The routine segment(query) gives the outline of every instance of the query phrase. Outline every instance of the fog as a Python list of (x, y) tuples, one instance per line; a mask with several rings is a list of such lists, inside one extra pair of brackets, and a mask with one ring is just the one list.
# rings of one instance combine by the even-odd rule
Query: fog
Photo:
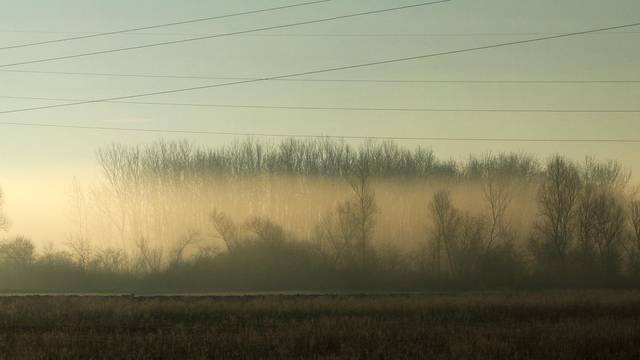
[(425, 286), (518, 286), (538, 284), (621, 284), (640, 275), (640, 205), (628, 171), (620, 163), (587, 158), (577, 162), (560, 156), (544, 159), (518, 153), (471, 155), (464, 161), (442, 160), (426, 148), (409, 149), (390, 142), (367, 142), (357, 146), (326, 139), (300, 141), (291, 139), (269, 144), (250, 139), (215, 148), (200, 147), (185, 141), (161, 141), (142, 146), (111, 144), (97, 148), (95, 166), (74, 177), (73, 172), (57, 177), (50, 171), (27, 172), (2, 183), (9, 232), (0, 244), (0, 254), (9, 286), (86, 291), (98, 289), (197, 290), (299, 290), (381, 288), (421, 289)]
[[(201, 149), (187, 142), (159, 142), (143, 147), (113, 145), (100, 148), (92, 174), (85, 171), (84, 177), (67, 175), (55, 181), (45, 174), (31, 176), (5, 186), (7, 193), (15, 192), (22, 197), (8, 198), (7, 211), (17, 218), (30, 219), (30, 223), (18, 222), (12, 231), (35, 238), (36, 243), (64, 246), (73, 238), (81, 238), (95, 246), (116, 247), (131, 251), (139, 238), (143, 237), (159, 248), (169, 249), (182, 236), (190, 232), (197, 232), (202, 236), (201, 246), (223, 247), (224, 243), (215, 233), (208, 216), (215, 210), (225, 213), (237, 224), (255, 218), (268, 218), (298, 239), (310, 241), (319, 222), (340, 204), (351, 196), (350, 173), (355, 163), (328, 164), (323, 157), (328, 152), (340, 153), (346, 159), (373, 150), (390, 157), (397, 156), (396, 164), (384, 164), (385, 158), (370, 159), (378, 167), (370, 180), (377, 206), (377, 216), (374, 242), (409, 251), (424, 243), (428, 234), (429, 202), (435, 192), (446, 188), (459, 209), (478, 215), (487, 212), (482, 174), (465, 174), (468, 160), (458, 163), (437, 159), (432, 152), (415, 149), (415, 164), (404, 167), (398, 157), (411, 156), (411, 151), (390, 143), (365, 144), (359, 149), (341, 142), (319, 141), (286, 141), (280, 144), (264, 144), (250, 140), (214, 149)], [(537, 164), (519, 174), (517, 164), (506, 163), (501, 166), (513, 166), (513, 169), (495, 169), (515, 178), (504, 184), (509, 194), (511, 210), (510, 219), (516, 229), (527, 229), (535, 214), (535, 179), (525, 179)], [(510, 156), (531, 160), (519, 154), (495, 156), (487, 154), (476, 157), (479, 161)], [(207, 165), (196, 164), (202, 155), (218, 161)], [(279, 162), (283, 164), (260, 165), (260, 161)], [(294, 159), (287, 165), (287, 155)], [(319, 168), (309, 170), (309, 163)], [(269, 160), (274, 155), (282, 158)]]
[[(82, 193), (81, 213), (70, 214), (69, 234), (80, 234), (100, 244), (116, 246), (133, 244), (137, 237), (143, 236), (162, 246), (171, 247), (171, 242), (190, 231), (197, 231), (206, 237), (206, 245), (225, 246), (217, 237), (208, 217), (213, 210), (224, 212), (236, 223), (242, 223), (253, 218), (266, 218), (282, 226), (284, 230), (301, 239), (309, 239), (315, 227), (324, 216), (334, 211), (337, 206), (351, 196), (350, 184), (344, 179), (319, 179), (282, 175), (266, 175), (243, 179), (219, 177), (210, 178), (207, 183), (200, 186), (192, 185), (186, 188), (158, 190), (161, 199), (151, 198), (140, 200), (150, 203), (148, 209), (140, 208), (131, 217), (142, 217), (139, 223), (132, 223), (123, 231), (115, 218), (119, 208), (118, 199), (106, 198), (104, 193)], [(428, 232), (429, 202), (435, 192), (444, 189), (450, 190), (454, 201), (460, 209), (478, 214), (486, 213), (482, 184), (472, 182), (458, 183), (441, 180), (394, 179), (372, 180), (372, 189), (375, 194), (378, 211), (374, 240), (378, 243), (389, 243), (406, 250), (414, 248), (425, 241)], [(512, 187), (512, 210), (509, 217), (517, 228), (526, 229), (535, 215), (535, 186), (520, 185)]]
[[(28, 237), (39, 247), (51, 245), (64, 248), (70, 236), (77, 235), (79, 226), (84, 226), (88, 237), (96, 244), (123, 246), (122, 240), (111, 232), (99, 203), (117, 201), (112, 197), (98, 194), (104, 190), (104, 174), (96, 158), (92, 164), (22, 167), (10, 172), (0, 173), (0, 186), (4, 194), (4, 210), (11, 222), (7, 236), (23, 235)], [(165, 200), (167, 204), (186, 204), (190, 215), (173, 213), (172, 224), (176, 233), (188, 231), (195, 227), (202, 230), (203, 224), (194, 225), (194, 216), (205, 222), (209, 212), (214, 209), (226, 212), (236, 221), (241, 222), (252, 217), (268, 217), (300, 236), (307, 236), (320, 217), (333, 209), (350, 194), (348, 179), (340, 178), (299, 176), (293, 175), (263, 174), (259, 176), (236, 177), (224, 176), (210, 177), (205, 187), (183, 187), (163, 196), (174, 196)], [(396, 179), (372, 179), (381, 214), (376, 237), (403, 246), (412, 246), (424, 239), (424, 221), (428, 216), (428, 201), (434, 192), (443, 188), (450, 189), (459, 207), (474, 212), (483, 212), (482, 183), (460, 182), (433, 178), (421, 179), (410, 178)], [(513, 214), (513, 221), (526, 222), (535, 211), (535, 204), (531, 200), (533, 187), (520, 187), (513, 189), (514, 202), (521, 211)], [(148, 235), (157, 236), (157, 231), (148, 228)], [(86, 224), (78, 225), (79, 217), (83, 217)], [(468, 159), (462, 158), (461, 165)]]
[(85, 186), (90, 186), (97, 177), (98, 173), (95, 168), (89, 169), (80, 166), (56, 167), (49, 168), (45, 167), (31, 168), (0, 174), (0, 187), (4, 194), (4, 209), (11, 223), (9, 230), (9, 235), (20, 235), (29, 236), (39, 247), (51, 244), (62, 246), (68, 237), (72, 220), (70, 193), (74, 182), (80, 182)]

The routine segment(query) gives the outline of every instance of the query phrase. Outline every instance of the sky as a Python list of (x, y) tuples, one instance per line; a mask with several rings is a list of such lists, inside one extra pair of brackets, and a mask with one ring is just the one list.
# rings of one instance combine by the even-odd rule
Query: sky
[[(165, 46), (3, 68), (3, 64), (273, 26), (411, 4), (420, 1), (336, 0), (297, 8), (118, 35), (0, 51), (0, 111), (50, 105), (58, 102), (7, 98), (28, 97), (96, 99), (216, 84), (225, 80), (92, 76), (33, 73), (19, 71), (72, 72), (222, 77), (267, 77), (435, 53), (544, 36), (640, 22), (640, 3), (636, 0), (454, 0), (446, 3), (314, 24)], [(0, 123), (7, 122), (253, 133), (289, 133), (344, 136), (639, 139), (640, 131), (639, 113), (539, 113), (354, 111), (251, 109), (96, 103), (86, 105), (0, 114)], [(501, 109), (639, 110), (640, 83), (575, 84), (561, 83), (374, 83), (270, 81), (147, 97), (138, 101), (244, 105), (403, 108)], [(73, 179), (90, 183), (97, 173), (95, 150), (110, 143), (147, 144), (159, 139), (187, 139), (201, 145), (214, 147), (237, 140), (234, 136), (157, 134), (119, 131), (9, 126), (0, 124), (0, 184), (6, 196), (6, 209), (14, 224), (12, 231), (54, 240), (64, 233), (64, 204)], [(457, 80), (640, 80), (640, 26), (615, 31), (308, 76), (314, 79)], [(292, 1), (176, 1), (0, 0), (0, 47), (47, 40), (234, 13), (296, 3)], [(558, 152), (579, 160), (587, 156), (620, 160), (633, 171), (640, 173), (639, 143), (557, 143), (402, 141), (402, 145), (431, 147), (441, 158), (464, 158), (470, 153), (511, 151), (526, 152), (544, 158)], [(54, 214), (49, 210), (52, 203), (61, 208)]]

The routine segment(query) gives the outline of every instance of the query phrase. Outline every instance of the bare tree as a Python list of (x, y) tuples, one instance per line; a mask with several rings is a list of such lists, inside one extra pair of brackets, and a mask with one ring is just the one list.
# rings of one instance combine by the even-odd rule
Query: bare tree
[(71, 201), (71, 215), (70, 213), (71, 220), (75, 226), (74, 236), (85, 239), (89, 238), (89, 230), (87, 208), (87, 204), (83, 190), (77, 179), (74, 178), (69, 192), (69, 196)]
[(335, 212), (331, 212), (324, 216), (316, 227), (314, 237), (321, 252), (329, 257), (334, 266), (339, 267), (349, 265), (353, 253), (354, 247), (353, 243), (358, 229), (354, 226), (353, 219), (353, 210), (349, 201), (347, 201), (338, 205)]
[(444, 253), (447, 258), (450, 272), (455, 275), (456, 271), (453, 254), (456, 240), (459, 234), (460, 226), (462, 218), (458, 210), (454, 208), (448, 191), (441, 190), (435, 193), (433, 196), (430, 207), (434, 229), (433, 230), (433, 257), (435, 272), (437, 276), (441, 276), (442, 270), (441, 259)]
[(489, 216), (489, 227), (487, 243), (486, 242), (485, 251), (489, 251), (499, 238), (504, 238), (509, 231), (509, 225), (506, 218), (507, 209), (511, 201), (511, 196), (507, 184), (495, 176), (488, 176), (485, 181), (483, 191), (483, 196), (488, 208)]
[(280, 243), (286, 240), (287, 237), (283, 228), (269, 219), (258, 217), (253, 217), (245, 222), (244, 227), (247, 231), (255, 236), (257, 240), (264, 242), (273, 243)]
[(620, 250), (624, 243), (626, 216), (624, 208), (613, 193), (604, 189), (587, 190), (579, 206), (578, 216), (579, 222), (579, 255), (585, 268), (590, 271), (597, 270), (599, 274), (608, 275), (615, 275), (619, 269)]
[(627, 253), (630, 269), (635, 275), (640, 274), (640, 200), (631, 200), (629, 207), (629, 213), (628, 220), (630, 229), (627, 242), (625, 246)]
[(459, 277), (468, 279), (476, 277), (478, 265), (480, 257), (486, 253), (488, 248), (487, 233), (487, 222), (485, 216), (474, 216), (466, 212), (462, 217), (460, 233), (453, 249), (453, 257)]
[(4, 198), (3, 193), (1, 187), (0, 190), (0, 231), (7, 232), (9, 227), (9, 222), (6, 216), (3, 211)]
[(117, 222), (114, 222), (120, 233), (120, 239), (123, 244), (125, 243), (125, 237), (127, 222), (127, 217), (128, 179), (127, 165), (131, 163), (130, 158), (137, 158), (138, 149), (128, 149), (122, 146), (114, 145), (107, 148), (99, 149), (96, 154), (99, 163), (102, 169), (105, 182), (105, 187), (115, 196), (118, 206)]
[(581, 181), (577, 165), (559, 156), (555, 156), (548, 162), (540, 188), (538, 198), (540, 215), (535, 225), (535, 232), (532, 244), (536, 258), (544, 264), (541, 265), (558, 267), (558, 270), (565, 270), (575, 234), (576, 223), (575, 215), (581, 188)]
[(219, 237), (223, 240), (226, 246), (228, 251), (232, 251), (238, 246), (239, 240), (239, 232), (238, 228), (235, 223), (231, 220), (229, 216), (224, 213), (214, 209), (210, 216), (210, 220)]
[(35, 248), (31, 240), (23, 237), (17, 237), (11, 241), (7, 240), (0, 242), (0, 262), (14, 267), (18, 266), (20, 267), (29, 265), (33, 263), (35, 259)]
[(618, 193), (622, 192), (628, 185), (631, 177), (631, 173), (625, 170), (621, 164), (616, 161), (599, 162), (589, 156), (585, 161), (582, 173), (583, 180), (585, 185), (597, 188), (604, 188), (609, 189), (613, 192)]
[(185, 251), (190, 247), (196, 244), (200, 241), (200, 234), (195, 230), (191, 230), (185, 235), (180, 237), (174, 247), (172, 251), (172, 264), (178, 264), (182, 262)]
[(622, 203), (621, 198), (629, 180), (628, 174), (622, 170), (621, 166), (617, 162), (599, 163), (588, 157), (582, 170), (583, 186), (577, 207), (578, 239), (578, 258), (586, 271), (596, 271), (600, 274), (607, 275), (615, 275), (620, 270), (621, 250), (624, 245), (626, 226), (626, 212)]
[(371, 185), (371, 170), (369, 166), (369, 159), (363, 155), (358, 161), (355, 169), (355, 173), (349, 181), (352, 197), (337, 206), (334, 213), (327, 214), (315, 228), (315, 239), (319, 248), (332, 259), (335, 266), (347, 266), (357, 261), (362, 269), (368, 265), (370, 248), (376, 224), (377, 208), (374, 192)]
[(377, 212), (378, 211), (375, 199), (375, 194), (371, 185), (371, 171), (368, 159), (364, 158), (359, 161), (356, 175), (350, 182), (353, 198), (347, 206), (347, 212), (352, 214), (352, 219), (356, 229), (357, 239), (360, 248), (361, 266), (364, 268), (367, 264), (367, 253), (370, 246), (375, 228)]
[(121, 273), (127, 271), (128, 267), (128, 259), (124, 250), (107, 248), (107, 249), (98, 250), (92, 258), (90, 265), (91, 269), (99, 271), (117, 273)]
[(463, 212), (453, 207), (449, 191), (440, 191), (434, 194), (431, 204), (431, 213), (433, 225), (432, 242), (432, 250), (435, 272), (439, 277), (442, 271), (441, 260), (444, 254), (447, 260), (448, 271), (451, 276), (458, 279), (471, 279), (477, 276), (477, 270), (481, 259), (488, 251), (488, 243), (489, 223), (485, 216), (475, 216), (467, 212)]
[(635, 200), (631, 202), (630, 209), (630, 218), (632, 234), (632, 239), (635, 243), (639, 251), (640, 249), (640, 200)]
[(138, 259), (135, 265), (137, 266), (139, 271), (150, 273), (156, 273), (160, 271), (162, 267), (162, 250), (158, 248), (150, 247), (149, 240), (144, 237), (140, 237), (136, 243), (138, 254)]
[(79, 266), (83, 269), (87, 269), (94, 251), (91, 246), (90, 241), (86, 238), (81, 236), (75, 237), (71, 236), (69, 240), (66, 244), (69, 248), (75, 260)]

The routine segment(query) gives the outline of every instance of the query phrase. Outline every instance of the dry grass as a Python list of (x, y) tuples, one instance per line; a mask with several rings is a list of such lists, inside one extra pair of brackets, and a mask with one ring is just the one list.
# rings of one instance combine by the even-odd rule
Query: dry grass
[(219, 359), (250, 358), (526, 358), (553, 359), (596, 358), (639, 358), (640, 348), (640, 291), (556, 291), (552, 292), (495, 292), (458, 294), (361, 296), (261, 296), (215, 297), (8, 297), (0, 299), (0, 357), (8, 359), (25, 358), (133, 358), (137, 359), (178, 358), (214, 358)]

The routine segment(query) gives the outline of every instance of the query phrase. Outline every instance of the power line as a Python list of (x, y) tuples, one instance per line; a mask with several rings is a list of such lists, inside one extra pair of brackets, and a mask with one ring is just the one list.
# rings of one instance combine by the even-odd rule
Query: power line
[(106, 50), (77, 54), (17, 62), (14, 63), (0, 64), (0, 67), (7, 67), (30, 64), (77, 58), (119, 52), (149, 48), (204, 40), (223, 37), (250, 33), (299, 26), (331, 21), (355, 17), (382, 13), (438, 4), (453, 1), (451, 0), (440, 0), (435, 1), (384, 9), (337, 16), (326, 18), (273, 26), (252, 29), (211, 35), (150, 44)]
[(0, 111), (0, 114), (14, 113), (46, 109), (81, 105), (93, 103), (115, 101), (157, 95), (161, 95), (221, 87), (235, 85), (253, 83), (257, 82), (325, 73), (395, 63), (470, 52), (531, 43), (575, 36), (610, 30), (639, 26), (640, 22), (631, 24), (621, 25), (553, 36), (536, 38), (488, 45), (477, 47), (453, 50), (443, 52), (433, 53), (402, 58), (398, 58), (367, 63), (335, 67), (289, 74), (246, 80), (178, 89), (167, 90), (133, 95), (122, 96), (77, 102), (11, 110)]
[[(541, 36), (560, 35), (567, 32), (531, 32), (527, 33), (521, 32), (484, 33), (480, 32), (478, 33), (368, 33), (315, 33), (267, 34), (249, 34), (244, 36), (251, 37), (366, 37), (439, 37), (478, 37), (511, 36)], [(600, 36), (609, 35), (631, 35), (640, 34), (638, 31), (629, 31), (625, 32), (605, 32), (596, 34)]]
[[(419, 37), (484, 37), (507, 36), (539, 36), (558, 35), (566, 32), (478, 32), (476, 33), (291, 33), (253, 34), (239, 35), (246, 37)], [(134, 33), (128, 33), (125, 35), (138, 36), (201, 36), (212, 35), (205, 33), (165, 33), (159, 32), (143, 33), (138, 32)], [(0, 33), (26, 33), (49, 34), (83, 34), (88, 35), (101, 34), (94, 32), (77, 32), (51, 31), (5, 30)], [(611, 35), (631, 35), (640, 34), (640, 31), (627, 31), (623, 32), (605, 32), (596, 34), (600, 36)]]
[[(105, 101), (105, 103), (163, 106), (192, 107), (219, 108), (248, 109), (300, 110), (331, 111), (354, 111), (377, 112), (480, 112), (503, 113), (640, 113), (640, 110), (631, 110), (613, 109), (609, 110), (561, 109), (506, 109), (484, 108), (413, 108), (391, 107), (341, 107), (319, 106), (293, 106), (238, 104), (212, 104), (194, 103), (160, 102), (124, 101)], [(87, 101), (87, 100), (63, 98), (12, 96), (0, 95), (0, 98), (10, 99), (67, 102)]]
[(409, 137), (375, 136), (337, 135), (322, 135), (287, 133), (236, 132), (192, 130), (160, 129), (120, 127), (87, 126), (77, 125), (70, 125), (39, 123), (28, 123), (2, 122), (0, 125), (11, 126), (32, 127), (55, 128), (78, 129), (104, 131), (120, 131), (154, 133), (205, 135), (239, 136), (254, 137), (289, 138), (332, 138), (354, 140), (384, 140), (407, 141), (433, 141), (456, 142), (507, 142), (530, 143), (609, 143), (640, 144), (640, 139), (608, 139), (584, 138), (580, 139), (562, 138), (496, 138), (488, 137), (484, 138), (478, 137)]
[[(627, 84), (640, 83), (640, 80), (602, 79), (604, 80), (493, 80), (428, 80), (390, 79), (352, 79), (346, 78), (334, 79), (304, 79), (281, 78), (277, 79), (263, 80), (267, 81), (292, 82), (326, 82), (349, 83), (386, 83), (409, 84), (445, 83), (478, 84)], [(250, 77), (226, 76), (186, 75), (156, 74), (105, 73), (99, 72), (79, 72), (57, 71), (23, 70), (5, 69), (0, 69), (0, 72), (37, 74), (46, 75), (86, 76), (101, 77), (151, 78), (172, 79), (215, 80), (254, 80), (260, 78)]]
[(202, 18), (176, 22), (148, 26), (107, 32), (89, 34), (85, 35), (59, 39), (55, 39), (29, 43), (0, 47), (0, 50), (4, 50), (28, 47), (40, 45), (64, 42), (90, 38), (94, 38), (127, 33), (158, 28), (202, 22), (234, 17), (245, 15), (261, 13), (298, 7), (328, 2), (334, 0), (318, 0), (309, 2), (276, 7), (249, 11), (242, 12), (231, 14)]

